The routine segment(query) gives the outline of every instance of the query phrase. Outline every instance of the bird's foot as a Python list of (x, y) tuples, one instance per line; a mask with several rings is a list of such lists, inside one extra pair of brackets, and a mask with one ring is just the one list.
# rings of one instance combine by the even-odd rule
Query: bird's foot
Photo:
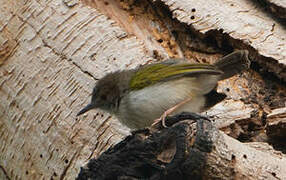
[(176, 109), (192, 100), (192, 98), (188, 98), (172, 107), (164, 112), (161, 117), (153, 121), (155, 122), (150, 126), (153, 127), (160, 122), (161, 122), (163, 127), (165, 128), (167, 127), (166, 124), (166, 117), (175, 111)]
[(164, 128), (168, 127), (166, 124), (166, 120), (167, 116), (174, 112), (178, 106), (175, 106), (171, 108), (166, 111), (162, 114), (160, 118), (154, 120), (154, 123), (150, 126), (155, 126), (156, 124), (161, 123)]
[(157, 124), (161, 123), (161, 124), (165, 129), (167, 126), (165, 120), (168, 115), (165, 111), (162, 116), (159, 118), (154, 120), (154, 123), (151, 125), (152, 127), (157, 125)]

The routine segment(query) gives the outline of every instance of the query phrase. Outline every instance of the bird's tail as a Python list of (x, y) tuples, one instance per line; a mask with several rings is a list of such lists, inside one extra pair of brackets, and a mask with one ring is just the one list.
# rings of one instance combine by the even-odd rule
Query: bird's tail
[(238, 73), (250, 67), (250, 61), (248, 57), (249, 52), (246, 50), (238, 50), (240, 51), (236, 51), (222, 58), (217, 62), (214, 65), (224, 72), (221, 76), (221, 78), (220, 80), (226, 79), (233, 76)]

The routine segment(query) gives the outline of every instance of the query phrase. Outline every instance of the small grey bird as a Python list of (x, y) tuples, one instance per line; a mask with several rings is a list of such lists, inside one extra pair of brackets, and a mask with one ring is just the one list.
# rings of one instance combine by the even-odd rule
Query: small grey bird
[(155, 119), (160, 119), (161, 115), (176, 114), (182, 112), (202, 112), (219, 102), (225, 98), (224, 94), (217, 93), (215, 89), (218, 81), (228, 78), (248, 68), (250, 64), (248, 57), (248, 51), (244, 50), (240, 50), (232, 53), (222, 58), (214, 65), (206, 64), (192, 64), (187, 62), (182, 59), (170, 59), (163, 62), (140, 66), (134, 69), (113, 72), (106, 75), (101, 79), (97, 83), (93, 90), (91, 102), (76, 115), (80, 115), (94, 108), (99, 108), (115, 115), (123, 124), (132, 129), (138, 129), (147, 127), (153, 124)]

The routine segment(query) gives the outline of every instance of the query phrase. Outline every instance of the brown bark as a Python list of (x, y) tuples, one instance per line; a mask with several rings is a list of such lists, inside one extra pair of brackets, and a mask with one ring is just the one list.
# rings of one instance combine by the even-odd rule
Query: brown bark
[(267, 135), (272, 138), (280, 138), (282, 139), (286, 137), (286, 108), (279, 108), (281, 109), (277, 109), (267, 116), (267, 126), (266, 131), (267, 129)]
[(104, 153), (97, 159), (91, 160), (81, 171), (78, 178), (83, 180), (88, 178), (95, 179), (178, 179), (284, 179), (286, 176), (286, 169), (283, 167), (286, 162), (285, 155), (279, 154), (266, 144), (243, 144), (219, 131), (209, 122), (204, 119), (197, 119), (197, 126), (191, 125), (187, 122), (179, 123), (168, 129), (164, 129), (160, 131), (151, 132), (148, 130), (141, 132), (137, 132), (127, 138), (113, 148)]

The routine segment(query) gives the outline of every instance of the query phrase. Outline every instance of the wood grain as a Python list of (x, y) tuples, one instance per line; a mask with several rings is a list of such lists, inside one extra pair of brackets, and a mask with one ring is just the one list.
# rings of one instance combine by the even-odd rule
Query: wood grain
[[(89, 95), (97, 79), (110, 71), (134, 66), (145, 61), (152, 59), (144, 54), (144, 48), (134, 36), (129, 36), (111, 20), (94, 9), (78, 4), (72, 8), (65, 6), (62, 1), (1, 1), (0, 37), (0, 45), (5, 51), (1, 57), (0, 78), (0, 134), (1, 148), (0, 164), (6, 171), (11, 179), (73, 179), (85, 161), (119, 141), (128, 131), (107, 114), (97, 111), (77, 119), (75, 115), (90, 99)], [(110, 126), (114, 123), (119, 125)]]
[[(162, 0), (153, 2), (160, 2), (167, 6), (172, 13), (173, 17), (183, 23), (190, 25), (193, 29), (201, 34), (201, 36), (206, 36), (210, 33), (215, 33), (215, 38), (218, 42), (218, 46), (222, 48), (225, 42), (219, 40), (224, 39), (234, 47), (240, 47), (243, 45), (249, 49), (257, 61), (267, 67), (268, 71), (273, 72), (279, 77), (286, 80), (286, 46), (285, 42), (286, 38), (286, 30), (280, 23), (275, 21), (256, 4), (248, 0), (236, 1), (229, 1), (221, 0), (204, 2), (206, 1), (188, 0), (179, 1), (175, 0)], [(222, 37), (227, 34), (227, 37)]]

